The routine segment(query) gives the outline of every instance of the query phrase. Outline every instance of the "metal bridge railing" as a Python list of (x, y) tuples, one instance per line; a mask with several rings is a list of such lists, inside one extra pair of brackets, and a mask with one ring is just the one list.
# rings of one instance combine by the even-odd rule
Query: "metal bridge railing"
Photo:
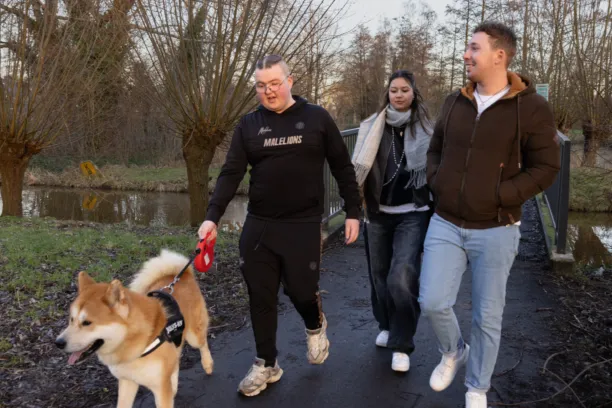
[(555, 242), (556, 252), (560, 254), (565, 254), (566, 248), (568, 222), (569, 204), (570, 159), (571, 149), (571, 143), (570, 139), (560, 132), (557, 132), (558, 141), (560, 146), (561, 166), (554, 183), (546, 190), (544, 195), (546, 203), (552, 216), (552, 220), (555, 231)]
[[(343, 202), (342, 198), (340, 196), (336, 180), (331, 173), (328, 163), (326, 161), (324, 172), (325, 193), (324, 198), (324, 211), (323, 224), (327, 225), (331, 219), (338, 215), (342, 212)], [(341, 132), (350, 156), (353, 154), (357, 138), (358, 128), (346, 130)]]
[[(569, 203), (569, 184), (570, 164), (571, 142), (563, 133), (557, 132), (560, 147), (561, 163), (561, 168), (554, 182), (545, 192), (546, 203), (552, 215), (555, 232), (555, 244), (557, 253), (564, 254), (566, 249)], [(339, 194), (337, 183), (330, 171), (326, 161), (324, 173), (325, 190), (324, 203), (324, 215), (323, 222), (326, 226), (331, 220), (342, 212), (343, 201)], [(350, 155), (353, 154), (357, 138), (358, 128), (342, 131), (342, 135), (346, 144)]]

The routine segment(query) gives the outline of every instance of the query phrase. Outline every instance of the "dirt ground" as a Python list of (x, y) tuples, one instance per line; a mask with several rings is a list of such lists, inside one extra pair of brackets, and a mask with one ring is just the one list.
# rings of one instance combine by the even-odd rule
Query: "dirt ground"
[[(65, 326), (69, 305), (76, 296), (77, 289), (74, 282), (64, 291), (52, 292), (43, 299), (52, 303), (54, 312), (44, 313), (38, 312), (31, 317), (23, 316), (24, 312), (29, 313), (27, 306), (16, 300), (13, 293), (0, 288), (0, 331), (5, 339), (0, 345), (0, 407), (47, 408), (55, 407), (74, 408), (103, 406), (116, 401), (117, 388), (116, 381), (107, 368), (101, 365), (94, 356), (75, 366), (67, 366), (67, 356), (55, 347), (54, 340)], [(197, 274), (202, 291), (206, 294), (211, 319), (210, 340), (224, 331), (238, 329), (245, 324), (247, 313), (246, 288), (238, 268), (237, 240), (226, 242), (217, 260), (216, 268), (205, 275)], [(188, 368), (199, 360), (198, 352), (186, 346), (181, 367)], [(63, 228), (91, 228), (90, 224), (61, 223)], [(144, 236), (150, 229), (137, 228)], [(41, 270), (41, 273), (52, 273), (52, 270)], [(152, 248), (151, 256), (159, 249)], [(0, 253), (0, 267), (3, 261)]]
[[(568, 276), (559, 276), (546, 265), (547, 257), (543, 239), (540, 233), (534, 203), (525, 204), (520, 251), (509, 282), (501, 350), (489, 396), (490, 406), (612, 408), (612, 271), (604, 268), (596, 271), (582, 270)], [(2, 343), (0, 347), (0, 407), (60, 407), (65, 408), (113, 406), (116, 396), (116, 381), (94, 357), (75, 367), (67, 367), (66, 356), (56, 350), (52, 342), (64, 323), (64, 319), (33, 321), (25, 327), (16, 327), (9, 310), (15, 313), (14, 298), (0, 288), (0, 332), (10, 333), (27, 363), (16, 367), (4, 365)], [(380, 362), (380, 352), (373, 350), (370, 341), (376, 333), (369, 306), (365, 259), (360, 248), (340, 248), (333, 249), (324, 258), (324, 282), (332, 300), (327, 301), (330, 321), (346, 316), (347, 334), (337, 328), (335, 344), (341, 339), (351, 339), (351, 347), (336, 348), (337, 358), (347, 355), (335, 367), (332, 359), (326, 370), (348, 369), (346, 363), (362, 343), (366, 353), (371, 353), (375, 367), (362, 368), (369, 354), (361, 355), (358, 370), (372, 389), (361, 388), (354, 398), (356, 405), (331, 404), (327, 406), (380, 406), (380, 398), (396, 398), (382, 389), (397, 380), (397, 387), (408, 387), (416, 402), (404, 406), (432, 408), (462, 406), (454, 396), (447, 397), (457, 404), (430, 403), (431, 399), (444, 397), (427, 389), (426, 378), (437, 358), (430, 331), (425, 322), (421, 328), (418, 359), (424, 359), (412, 369), (407, 379), (387, 377), (377, 386), (371, 379), (389, 375), (387, 362)], [(246, 368), (243, 356), (236, 355), (250, 339), (246, 293), (237, 265), (235, 244), (218, 257), (218, 267), (201, 283), (214, 320), (211, 336), (213, 355), (223, 374), (224, 364), (229, 364), (230, 377), (216, 376), (206, 379), (197, 366), (199, 359), (197, 352), (187, 347), (181, 365), (182, 371), (177, 406), (205, 406), (214, 399), (234, 401), (236, 376)], [(469, 280), (465, 280), (456, 309), (463, 329), (468, 330), (471, 305), (469, 299)], [(77, 289), (73, 286), (69, 291), (55, 294), (52, 301), (66, 311)], [(318, 383), (323, 401), (334, 402), (343, 386), (336, 384), (325, 394), (325, 383)], [(277, 399), (271, 389), (269, 400), (259, 399), (255, 406), (286, 406), (287, 399)], [(218, 381), (218, 386), (202, 391), (202, 381)], [(295, 393), (290, 397), (307, 403), (306, 394)], [(306, 381), (321, 381), (308, 371)], [(302, 369), (296, 357), (294, 376)], [(464, 388), (459, 384), (454, 392), (461, 397)], [(195, 398), (209, 392), (200, 405)], [(198, 386), (191, 391), (190, 378)], [(296, 334), (301, 342), (302, 333), (297, 327)], [(290, 307), (280, 307), (283, 316)], [(292, 381), (290, 373), (283, 388)], [(141, 389), (140, 396), (145, 398), (148, 393)], [(294, 378), (300, 385), (306, 380)], [(299, 385), (299, 389), (309, 393), (307, 389)], [(288, 345), (295, 340), (287, 337)], [(288, 332), (280, 336), (295, 336)], [(140, 406), (150, 406), (141, 401)]]

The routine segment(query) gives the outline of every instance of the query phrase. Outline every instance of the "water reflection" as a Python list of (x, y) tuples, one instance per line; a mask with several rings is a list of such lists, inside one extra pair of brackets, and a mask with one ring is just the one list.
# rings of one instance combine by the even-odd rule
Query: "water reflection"
[[(23, 191), (23, 199), (24, 217), (53, 217), (58, 219), (111, 223), (127, 222), (145, 226), (189, 225), (189, 195), (181, 193), (121, 192), (116, 191), (61, 189), (54, 188), (29, 188)], [(247, 198), (243, 196), (236, 196), (230, 203), (225, 214), (220, 223), (220, 227), (225, 230), (235, 230), (240, 229), (246, 216)], [(2, 210), (2, 204), (0, 200), (0, 214)]]
[(612, 214), (600, 213), (584, 213), (570, 212), (568, 222), (568, 242), (573, 252), (574, 258), (578, 262), (595, 267), (612, 267)]
[[(189, 198), (187, 194), (179, 193), (122, 192), (115, 191), (62, 189), (55, 188), (29, 188), (23, 191), (24, 216), (33, 217), (48, 216), (59, 219), (111, 223), (127, 222), (145, 226), (189, 225)], [(603, 266), (612, 267), (612, 214), (569, 212), (568, 244), (577, 262), (597, 267)], [(239, 230), (245, 220), (248, 200), (243, 196), (237, 196), (230, 203), (225, 214), (220, 223), (220, 229), (228, 231)], [(3, 208), (0, 200), (0, 214)]]

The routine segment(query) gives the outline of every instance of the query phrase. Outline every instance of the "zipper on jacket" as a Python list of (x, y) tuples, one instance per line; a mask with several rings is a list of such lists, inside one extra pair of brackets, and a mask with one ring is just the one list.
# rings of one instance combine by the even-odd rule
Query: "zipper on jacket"
[(463, 218), (462, 209), (462, 200), (465, 183), (466, 175), (472, 148), (473, 142), (474, 141), (477, 128), (480, 118), (478, 115), (475, 120), (474, 127), (470, 140), (470, 145), (465, 160), (462, 178), (460, 190), (458, 198), (458, 212), (460, 217)]
[(498, 207), (498, 222), (501, 223), (501, 212), (502, 208), (501, 205), (500, 188), (501, 181), (504, 165), (504, 163), (500, 163), (499, 170), (498, 179), (496, 189), (496, 193), (497, 197), (500, 201), (500, 205)]

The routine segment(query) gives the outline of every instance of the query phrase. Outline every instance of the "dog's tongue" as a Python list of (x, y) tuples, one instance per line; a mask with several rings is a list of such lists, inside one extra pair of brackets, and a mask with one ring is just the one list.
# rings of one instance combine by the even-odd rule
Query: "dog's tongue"
[(74, 365), (79, 359), (83, 353), (83, 351), (78, 351), (80, 352), (75, 352), (70, 355), (69, 357), (68, 364), (70, 365)]

